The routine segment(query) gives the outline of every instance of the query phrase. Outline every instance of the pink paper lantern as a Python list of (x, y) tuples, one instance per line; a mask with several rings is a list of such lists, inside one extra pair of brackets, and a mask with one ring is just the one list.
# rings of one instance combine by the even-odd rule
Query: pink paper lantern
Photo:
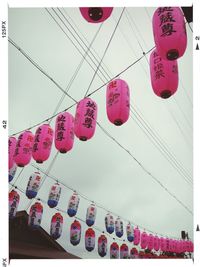
[(70, 240), (71, 244), (75, 246), (79, 244), (80, 243), (81, 235), (81, 225), (79, 221), (75, 220), (74, 221), (71, 225), (70, 230)]
[(87, 251), (92, 252), (90, 251), (94, 250), (95, 246), (95, 233), (93, 229), (92, 228), (88, 228), (85, 233), (85, 247)]
[(160, 248), (160, 240), (158, 236), (154, 236), (154, 250), (158, 251)]
[(134, 245), (138, 245), (140, 242), (140, 231), (138, 227), (134, 228), (134, 242), (133, 240), (134, 244)]
[(160, 250), (164, 252), (166, 251), (166, 239), (162, 237), (160, 239)]
[(148, 234), (145, 232), (144, 231), (141, 235), (141, 239), (140, 244), (141, 248), (144, 249), (147, 247), (148, 243)]
[(92, 99), (88, 98), (84, 98), (77, 104), (74, 129), (75, 134), (80, 140), (85, 141), (92, 138), (95, 132), (96, 125), (97, 111), (97, 105)]
[(59, 213), (55, 213), (52, 217), (51, 221), (50, 232), (51, 237), (56, 240), (56, 239), (60, 238), (61, 234), (62, 234), (63, 222), (63, 216)]
[(16, 147), (17, 141), (15, 137), (10, 137), (9, 140), (9, 149), (8, 147), (9, 155), (9, 170), (12, 168), (15, 162), (14, 159), (14, 155)]
[(187, 37), (184, 18), (182, 11), (179, 7), (160, 7), (156, 9), (153, 18), (153, 28), (154, 40), (159, 54), (163, 59), (168, 60), (174, 60), (182, 56), (186, 50), (187, 42)]
[(91, 23), (97, 23), (105, 21), (111, 15), (113, 8), (111, 7), (83, 7), (79, 8), (81, 13), (85, 20)]
[(156, 50), (153, 50), (153, 51), (150, 56), (150, 65), (151, 83), (154, 93), (158, 96), (165, 99), (168, 98), (176, 92), (178, 87), (178, 79), (179, 81), (178, 74), (178, 67), (177, 62), (176, 60), (172, 61), (163, 60), (159, 55)]
[(34, 135), (29, 131), (24, 131), (18, 138), (14, 155), (14, 160), (19, 167), (23, 167), (29, 163), (31, 159), (32, 147), (33, 147)]
[(108, 116), (109, 121), (117, 126), (121, 125), (127, 121), (129, 117), (130, 105), (130, 97), (129, 88), (127, 84), (124, 80), (120, 79), (117, 79), (110, 82), (107, 87), (106, 100), (107, 118)]
[(170, 243), (170, 239), (168, 238), (167, 237), (165, 241), (166, 243), (166, 252), (170, 252), (170, 245), (169, 247)]
[(73, 116), (69, 113), (67, 112), (63, 112), (57, 116), (55, 130), (55, 136), (54, 143), (55, 141), (55, 146), (60, 153), (65, 153), (71, 150), (73, 146), (74, 142), (74, 120)]
[(34, 229), (35, 229), (39, 228), (41, 223), (43, 211), (43, 207), (40, 202), (35, 202), (31, 207), (29, 212), (28, 225)]
[(34, 159), (38, 163), (42, 163), (48, 159), (50, 155), (53, 139), (53, 131), (49, 124), (43, 124), (37, 128), (34, 140), (32, 155)]
[(151, 233), (150, 235), (149, 233), (148, 242), (147, 248), (150, 250), (152, 250), (154, 247), (154, 237)]
[(106, 236), (102, 234), (98, 239), (98, 254), (102, 257), (106, 256), (107, 252), (107, 240)]

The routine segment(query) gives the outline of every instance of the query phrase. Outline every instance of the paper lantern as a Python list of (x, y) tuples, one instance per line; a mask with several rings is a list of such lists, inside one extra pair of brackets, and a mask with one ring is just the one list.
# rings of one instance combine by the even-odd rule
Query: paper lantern
[(148, 234), (145, 232), (144, 231), (141, 235), (141, 239), (140, 244), (141, 248), (144, 249), (147, 247), (148, 243)]
[(134, 245), (139, 245), (140, 241), (140, 231), (137, 226), (135, 229), (134, 227)]
[(193, 253), (194, 249), (194, 246), (192, 241), (189, 241), (189, 252)]
[(130, 251), (130, 259), (135, 259), (139, 258), (138, 250), (136, 248), (132, 248)]
[(166, 238), (165, 243), (166, 241), (166, 252), (170, 252), (169, 243), (169, 238)]
[(77, 104), (74, 129), (75, 134), (80, 140), (85, 141), (93, 137), (93, 136), (95, 132), (96, 125), (97, 111), (97, 105), (92, 99), (88, 98), (84, 98)]
[(130, 103), (130, 97), (129, 88), (127, 84), (124, 80), (120, 79), (117, 79), (110, 82), (107, 87), (106, 98), (106, 102), (107, 116), (110, 122), (116, 125), (117, 126), (119, 126), (123, 124), (127, 121), (129, 117)]
[(160, 248), (160, 240), (158, 236), (154, 236), (154, 243), (153, 241), (154, 246), (154, 250), (158, 251)]
[(43, 211), (43, 207), (40, 202), (35, 202), (31, 207), (29, 213), (28, 224), (31, 228), (36, 229), (40, 227)]
[(26, 166), (31, 160), (32, 146), (33, 148), (34, 135), (29, 131), (24, 131), (18, 138), (14, 155), (14, 160), (17, 165), (17, 166), (22, 167)]
[(98, 254), (102, 257), (106, 256), (107, 252), (107, 240), (106, 236), (102, 234), (98, 239)]
[(49, 124), (44, 124), (40, 126), (39, 126), (36, 131), (34, 141), (32, 155), (34, 159), (37, 163), (42, 163), (48, 159), (50, 155), (53, 139), (53, 131)]
[(81, 235), (81, 223), (80, 225), (79, 221), (75, 220), (74, 221), (71, 225), (70, 232), (70, 240), (71, 244), (75, 246), (79, 244), (80, 243)]
[(163, 59), (168, 60), (174, 60), (182, 56), (186, 50), (187, 42), (187, 37), (184, 18), (182, 11), (179, 7), (160, 7), (156, 9), (156, 10), (153, 16), (153, 28), (154, 40), (159, 54)]
[(114, 220), (113, 216), (109, 213), (108, 213), (105, 218), (105, 224), (107, 232), (111, 234), (114, 232)]
[(119, 257), (119, 245), (115, 242), (113, 242), (110, 246), (110, 259), (118, 259)]
[(95, 244), (95, 233), (93, 229), (92, 228), (88, 228), (85, 233), (85, 247), (87, 251), (92, 252), (90, 251), (94, 250)]
[(17, 141), (15, 137), (10, 137), (8, 142), (9, 148), (8, 146), (9, 158), (9, 165), (8, 163), (9, 167), (9, 170), (12, 168), (15, 162), (14, 159), (14, 155), (16, 147)]
[(26, 196), (30, 199), (35, 198), (37, 194), (40, 187), (41, 179), (40, 173), (38, 172), (34, 172), (30, 177), (27, 185), (26, 192)]
[(55, 130), (55, 136), (54, 143), (55, 141), (55, 146), (60, 153), (65, 153), (71, 150), (73, 146), (74, 142), (74, 120), (73, 116), (69, 113), (67, 112), (63, 112), (57, 116)]
[(147, 247), (150, 251), (154, 248), (154, 236), (151, 234), (149, 234), (148, 238), (148, 242)]
[(121, 217), (118, 217), (115, 222), (115, 230), (116, 236), (120, 238), (121, 237), (123, 236), (123, 223), (121, 219), (119, 218)]
[(20, 197), (18, 193), (14, 190), (12, 190), (9, 194), (9, 218), (12, 219), (16, 216), (16, 214), (18, 207), (20, 199)]
[(80, 201), (79, 197), (75, 191), (71, 197), (70, 197), (69, 201), (68, 208), (67, 212), (70, 217), (72, 217), (76, 215), (78, 209), (79, 201)]
[(127, 238), (129, 242), (133, 242), (134, 238), (133, 233), (133, 226), (129, 223), (128, 223), (126, 228)]
[(61, 236), (62, 232), (63, 224), (63, 216), (59, 213), (55, 213), (52, 217), (50, 230), (50, 234), (52, 238), (56, 240), (57, 239)]
[(126, 244), (122, 244), (120, 247), (120, 259), (128, 259), (129, 257), (129, 250), (127, 245)]
[(85, 20), (91, 23), (99, 23), (104, 21), (109, 18), (112, 12), (113, 8), (114, 7), (82, 7), (80, 8), (79, 8), (81, 13)]
[(17, 170), (17, 166), (15, 162), (11, 169), (9, 169), (9, 181), (10, 183), (13, 179)]
[(60, 198), (61, 192), (61, 188), (59, 184), (57, 183), (55, 183), (51, 188), (48, 199), (48, 202), (47, 203), (50, 208), (53, 208), (57, 206)]
[(179, 77), (178, 76), (178, 65), (176, 60), (172, 61), (163, 60), (159, 55), (156, 50), (153, 50), (150, 56), (150, 65), (151, 83), (154, 93), (158, 96), (162, 98), (166, 99), (173, 95), (177, 90)]
[(92, 226), (94, 224), (96, 217), (96, 208), (94, 204), (93, 203), (88, 207), (86, 217), (86, 223), (88, 226)]
[(166, 251), (166, 239), (162, 237), (160, 239), (160, 250), (164, 252)]

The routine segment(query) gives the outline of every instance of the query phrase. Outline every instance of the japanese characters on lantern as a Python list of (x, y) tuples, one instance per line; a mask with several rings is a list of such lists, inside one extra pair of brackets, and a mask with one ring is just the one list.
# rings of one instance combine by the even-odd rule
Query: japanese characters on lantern
[(107, 240), (106, 236), (102, 234), (98, 239), (98, 254), (102, 257), (106, 256), (107, 252)]
[(93, 229), (92, 228), (88, 228), (85, 233), (85, 247), (87, 251), (92, 252), (90, 251), (94, 250), (95, 244), (95, 233)]
[(71, 244), (75, 246), (79, 244), (80, 243), (81, 235), (81, 223), (80, 225), (79, 221), (75, 220), (74, 221), (71, 225), (70, 232), (70, 240)]
[(18, 193), (14, 190), (12, 190), (9, 194), (9, 218), (12, 219), (16, 216), (16, 214), (18, 207), (20, 199), (20, 197)]
[(127, 238), (129, 242), (133, 242), (134, 238), (133, 231), (133, 225), (132, 227), (131, 223), (128, 223), (126, 228)]
[(117, 126), (119, 126), (123, 124), (127, 121), (129, 117), (130, 105), (130, 96), (128, 84), (123, 80), (121, 79), (117, 79), (110, 82), (107, 87), (106, 98), (106, 104), (107, 116), (110, 122), (116, 125)]
[(182, 56), (186, 50), (187, 42), (187, 37), (184, 16), (180, 8), (178, 7), (160, 7), (156, 9), (156, 10), (153, 16), (153, 29), (154, 39), (156, 46), (158, 52), (161, 57), (166, 60), (174, 60)]
[(110, 259), (118, 259), (119, 257), (119, 245), (115, 242), (113, 242), (110, 246)]
[(63, 112), (57, 116), (55, 130), (55, 136), (54, 143), (55, 141), (55, 146), (60, 153), (65, 153), (71, 150), (73, 146), (74, 142), (74, 120), (73, 116), (69, 113), (67, 112)]
[(96, 217), (96, 208), (94, 204), (93, 203), (88, 207), (86, 217), (86, 223), (88, 226), (92, 226), (94, 224)]
[(115, 232), (117, 236), (118, 238), (119, 236), (119, 238), (123, 236), (123, 223), (121, 219), (119, 218), (121, 217), (118, 217), (115, 222)]
[(51, 188), (50, 192), (49, 193), (48, 201), (47, 203), (50, 208), (53, 208), (57, 206), (60, 198), (61, 192), (61, 188), (59, 184), (57, 183), (55, 183)]
[(134, 245), (139, 245), (140, 241), (140, 231), (138, 227), (135, 227), (134, 230)]
[(56, 240), (56, 239), (60, 238), (61, 234), (62, 234), (63, 222), (63, 216), (59, 213), (55, 213), (52, 218), (51, 222), (50, 233), (51, 237)]
[(12, 168), (15, 162), (14, 159), (14, 155), (16, 147), (17, 141), (15, 137), (10, 137), (8, 143), (9, 160), (9, 165), (8, 163), (9, 167), (9, 170)]
[(32, 146), (33, 148), (34, 135), (29, 131), (24, 131), (18, 138), (14, 155), (14, 160), (17, 165), (17, 166), (22, 167), (26, 166), (31, 160)]
[(71, 217), (75, 216), (77, 212), (80, 199), (77, 193), (75, 191), (71, 197), (70, 197), (69, 201), (68, 208), (67, 212), (70, 217)]
[(9, 171), (9, 181), (10, 183), (13, 179), (17, 170), (17, 166), (15, 162), (12, 167)]
[(85, 20), (89, 22), (90, 23), (99, 23), (104, 21), (109, 18), (112, 12), (113, 8), (114, 7), (82, 7), (81, 6), (80, 11)]
[(153, 50), (150, 56), (150, 65), (151, 83), (154, 93), (158, 96), (165, 99), (168, 98), (173, 95), (177, 91), (179, 78), (178, 75), (178, 65), (176, 60), (172, 61), (163, 60), (159, 55), (156, 50)]
[(40, 126), (39, 126), (36, 131), (34, 141), (32, 155), (34, 159), (37, 163), (42, 163), (48, 159), (50, 155), (53, 139), (53, 131), (49, 124), (44, 124)]
[(92, 138), (95, 132), (96, 127), (97, 111), (97, 105), (92, 99), (88, 98), (83, 98), (77, 105), (75, 118), (74, 131), (74, 132), (77, 137), (78, 138), (83, 141), (85, 141)]
[(129, 250), (127, 245), (126, 244), (122, 244), (120, 247), (120, 259), (128, 259), (129, 257)]
[(106, 231), (111, 234), (114, 232), (114, 220), (113, 216), (109, 213), (105, 216), (105, 221)]
[(43, 207), (40, 202), (35, 202), (31, 207), (29, 213), (28, 224), (31, 228), (36, 229), (40, 227), (43, 211)]
[(38, 172), (34, 172), (30, 177), (27, 185), (26, 192), (26, 196), (30, 199), (35, 198), (37, 194), (40, 187), (41, 179), (40, 173)]

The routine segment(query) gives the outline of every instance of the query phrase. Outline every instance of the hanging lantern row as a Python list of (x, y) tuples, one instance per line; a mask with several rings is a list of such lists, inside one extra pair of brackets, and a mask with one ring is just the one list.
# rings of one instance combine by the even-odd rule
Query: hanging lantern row
[[(185, 243), (179, 240), (170, 239), (156, 236), (157, 235), (148, 234), (144, 231), (141, 233), (138, 227), (133, 228), (133, 227), (129, 221), (126, 227), (127, 240), (132, 243), (136, 246), (140, 245), (141, 249), (145, 249), (159, 251), (169, 252), (188, 251), (192, 249), (187, 247), (193, 243)], [(115, 231), (116, 236), (120, 239), (123, 235), (123, 221), (118, 216), (115, 221), (112, 214), (108, 213), (105, 217), (105, 222), (106, 230), (110, 235)], [(30, 176), (27, 186), (26, 194), (29, 199), (35, 198), (37, 194), (40, 184), (41, 178), (40, 173), (36, 172)], [(9, 194), (9, 215), (10, 219), (14, 218), (16, 214), (19, 203), (20, 197), (18, 193), (13, 189)], [(59, 184), (55, 183), (51, 188), (47, 204), (48, 204), (51, 209), (57, 206), (60, 196), (61, 192), (61, 188)], [(80, 199), (77, 193), (74, 192), (69, 200), (67, 212), (70, 217), (72, 217), (76, 215), (78, 208)], [(86, 224), (90, 227), (95, 223), (96, 215), (96, 206), (92, 202), (87, 209), (86, 218)], [(36, 210), (39, 206), (40, 210), (40, 217), (42, 216), (42, 212), (41, 205), (36, 205)], [(39, 220), (36, 217), (35, 220)], [(61, 221), (63, 222), (63, 218)]]
[[(138, 233), (140, 237), (140, 242), (133, 242), (134, 245), (139, 245), (139, 243), (142, 250), (148, 249), (150, 251), (160, 251), (168, 253), (178, 253), (193, 252), (193, 245), (192, 241), (188, 240), (178, 240), (154, 236), (151, 234), (148, 235), (145, 231), (140, 234), (140, 230), (136, 227), (134, 230), (134, 235), (138, 238)], [(28, 224), (31, 228), (35, 229), (39, 228), (41, 223), (43, 212), (43, 207), (41, 203), (35, 202), (30, 208), (28, 220)], [(52, 217), (50, 229), (50, 234), (55, 240), (59, 238), (62, 234), (63, 222), (63, 216), (59, 213), (55, 213)], [(70, 228), (70, 243), (75, 246), (80, 243), (81, 235), (81, 223), (75, 219)], [(15, 217), (19, 203), (20, 197), (18, 193), (13, 189), (9, 194), (9, 216), (11, 220)], [(92, 228), (88, 228), (85, 233), (85, 247), (87, 251), (92, 251), (95, 247), (95, 233)], [(136, 248), (132, 248), (129, 256), (128, 247), (126, 244), (122, 244), (120, 248), (120, 258), (135, 258), (139, 257), (138, 253)], [(98, 252), (101, 257), (104, 257), (107, 253), (107, 238), (103, 233), (98, 239)], [(119, 258), (119, 247), (115, 241), (110, 247), (110, 258)], [(130, 222), (127, 227), (130, 231)], [(121, 219), (117, 218), (117, 223)]]
[(150, 58), (150, 66), (151, 82), (154, 93), (158, 96), (165, 99), (168, 98), (176, 92), (178, 87), (178, 64), (176, 59), (182, 57), (185, 52), (187, 44), (187, 37), (184, 18), (184, 14), (179, 7), (158, 7), (154, 13), (152, 22), (153, 28), (153, 32), (156, 49), (151, 53)]

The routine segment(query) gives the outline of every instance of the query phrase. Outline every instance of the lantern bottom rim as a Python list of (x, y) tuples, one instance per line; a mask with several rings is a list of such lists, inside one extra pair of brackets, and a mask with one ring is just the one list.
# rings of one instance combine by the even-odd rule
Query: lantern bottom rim
[(37, 163), (43, 163), (43, 161), (41, 160), (36, 160)]
[(116, 119), (114, 122), (115, 125), (117, 126), (121, 126), (123, 123), (121, 119)]
[(80, 135), (79, 140), (83, 141), (87, 141), (87, 137), (83, 136), (81, 136)]
[(179, 58), (179, 53), (177, 49), (172, 49), (168, 51), (166, 57), (167, 55), (167, 59), (170, 60), (177, 60), (175, 59)]
[(169, 90), (163, 90), (160, 94), (161, 98), (165, 99), (169, 98), (172, 94), (173, 93)]
[(67, 151), (66, 149), (65, 149), (60, 149), (59, 152), (63, 154), (68, 152)]

